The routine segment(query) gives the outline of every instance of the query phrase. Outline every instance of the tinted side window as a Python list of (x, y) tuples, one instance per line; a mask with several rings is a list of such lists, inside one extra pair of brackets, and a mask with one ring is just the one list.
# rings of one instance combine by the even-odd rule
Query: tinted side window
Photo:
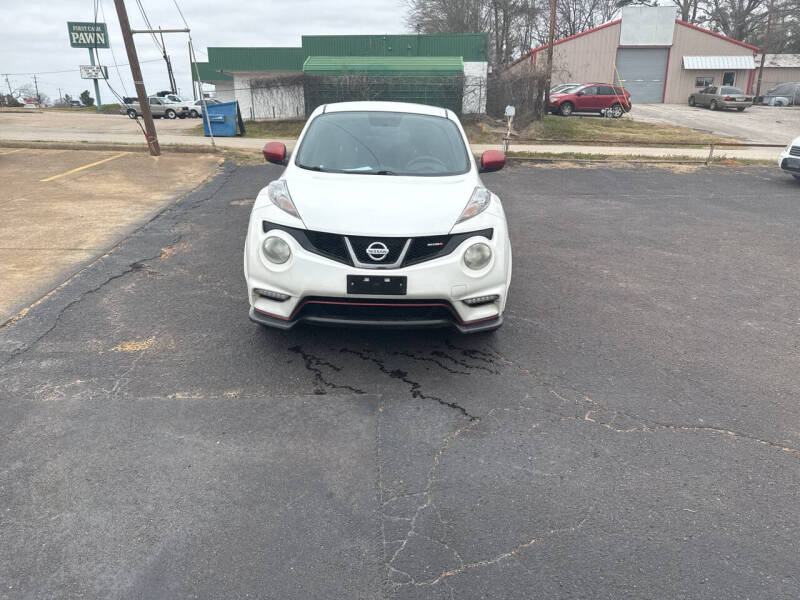
[(598, 95), (614, 95), (614, 89), (610, 86), (600, 86), (598, 89)]
[(588, 87), (582, 90), (581, 90), (584, 95), (597, 95), (597, 92), (598, 88), (596, 87)]

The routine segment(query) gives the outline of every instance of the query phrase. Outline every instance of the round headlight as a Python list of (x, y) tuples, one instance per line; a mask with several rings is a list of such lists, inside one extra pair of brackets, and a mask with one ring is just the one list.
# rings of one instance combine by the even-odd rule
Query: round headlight
[(277, 264), (284, 264), (291, 256), (291, 250), (288, 244), (282, 239), (274, 236), (272, 237), (267, 237), (262, 244), (262, 249), (265, 257), (271, 262)]
[(464, 254), (464, 262), (469, 269), (478, 270), (486, 266), (489, 262), (491, 260), (492, 254), (491, 248), (485, 243), (476, 243), (467, 248)]

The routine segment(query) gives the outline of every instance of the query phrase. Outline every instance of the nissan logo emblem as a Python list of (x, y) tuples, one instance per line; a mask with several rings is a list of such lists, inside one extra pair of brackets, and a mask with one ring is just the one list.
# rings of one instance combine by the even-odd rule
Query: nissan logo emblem
[(370, 243), (366, 250), (367, 255), (374, 261), (380, 261), (384, 259), (389, 254), (389, 250), (385, 244), (381, 242), (375, 242)]

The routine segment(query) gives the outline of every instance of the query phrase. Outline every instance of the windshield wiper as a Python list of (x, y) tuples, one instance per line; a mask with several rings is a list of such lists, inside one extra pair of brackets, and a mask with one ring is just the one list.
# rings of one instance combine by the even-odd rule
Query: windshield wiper
[(374, 174), (379, 175), (396, 175), (396, 173), (390, 170), (379, 170), (374, 172)]
[(298, 164), (299, 167), (304, 169), (309, 170), (320, 172), (325, 172), (325, 170), (322, 166), (316, 165), (313, 166)]

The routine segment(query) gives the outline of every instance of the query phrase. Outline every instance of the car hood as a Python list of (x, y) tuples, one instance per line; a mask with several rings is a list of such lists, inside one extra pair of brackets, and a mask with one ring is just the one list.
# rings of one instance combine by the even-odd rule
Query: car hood
[(472, 174), (448, 177), (414, 177), (317, 173), (296, 169), (286, 179), (291, 197), (303, 221), (310, 230), (352, 235), (375, 236), (421, 236), (446, 234), (451, 230), (469, 200), (474, 189), (479, 183)]

